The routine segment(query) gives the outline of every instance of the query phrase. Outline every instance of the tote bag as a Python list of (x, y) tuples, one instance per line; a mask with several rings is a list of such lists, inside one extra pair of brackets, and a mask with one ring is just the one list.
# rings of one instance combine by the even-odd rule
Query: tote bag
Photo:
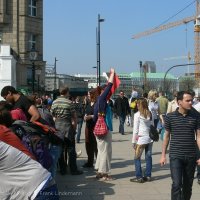
[(103, 137), (108, 133), (108, 129), (106, 124), (105, 121), (104, 116), (99, 114), (98, 117), (97, 121), (94, 128), (94, 132), (93, 130), (95, 136), (99, 137)]

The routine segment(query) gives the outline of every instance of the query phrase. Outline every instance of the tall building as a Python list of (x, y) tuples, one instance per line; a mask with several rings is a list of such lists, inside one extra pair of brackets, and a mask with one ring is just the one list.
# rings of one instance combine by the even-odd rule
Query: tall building
[(156, 73), (156, 65), (154, 61), (146, 61), (145, 60), (144, 65), (146, 68), (146, 72), (149, 73)]
[[(11, 53), (14, 57), (16, 61), (16, 82), (17, 88), (21, 88), (32, 89), (33, 85), (32, 79), (37, 70), (40, 70), (40, 82), (39, 84), (34, 76), (34, 84), (35, 88), (39, 85), (44, 85), (45, 66), (45, 62), (43, 60), (43, 0), (0, 0), (0, 44), (9, 44), (11, 48)], [(38, 54), (36, 60), (31, 62), (30, 59), (29, 54), (32, 47), (34, 47)]]

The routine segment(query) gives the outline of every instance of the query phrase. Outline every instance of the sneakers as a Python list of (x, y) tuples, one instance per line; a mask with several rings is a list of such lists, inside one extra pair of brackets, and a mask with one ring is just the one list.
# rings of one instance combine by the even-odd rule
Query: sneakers
[(143, 179), (145, 182), (149, 182), (153, 179), (150, 177), (143, 177)]
[(143, 178), (133, 178), (129, 180), (132, 182), (141, 183), (145, 183), (144, 182)]
[(150, 177), (145, 177), (141, 178), (136, 178), (130, 179), (131, 182), (135, 182), (140, 183), (148, 182), (152, 181), (152, 178)]

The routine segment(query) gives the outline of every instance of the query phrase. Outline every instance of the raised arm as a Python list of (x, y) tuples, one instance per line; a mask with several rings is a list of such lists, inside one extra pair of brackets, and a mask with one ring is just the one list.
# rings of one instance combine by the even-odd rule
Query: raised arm
[(115, 72), (114, 68), (111, 68), (110, 71), (110, 75), (108, 81), (108, 82), (113, 83)]

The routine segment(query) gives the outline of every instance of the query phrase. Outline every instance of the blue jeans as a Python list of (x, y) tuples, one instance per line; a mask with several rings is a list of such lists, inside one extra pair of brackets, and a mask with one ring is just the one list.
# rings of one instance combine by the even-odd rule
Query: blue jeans
[(50, 171), (53, 178), (55, 178), (57, 169), (58, 158), (59, 160), (62, 150), (62, 146), (60, 145), (51, 145), (50, 149), (50, 153), (52, 157), (53, 160), (52, 165), (49, 171)]
[[(143, 177), (141, 165), (141, 158), (144, 148), (145, 150), (145, 155), (146, 167), (144, 175), (146, 177), (151, 177), (152, 167), (152, 152), (153, 142), (145, 145), (139, 145), (136, 147), (136, 151), (140, 151), (138, 155), (136, 155), (134, 160), (135, 162), (135, 168), (136, 172), (135, 173), (137, 178), (141, 178)], [(138, 148), (140, 149), (137, 149)]]
[(78, 144), (80, 141), (81, 131), (83, 122), (83, 118), (81, 121), (80, 118), (77, 124), (76, 136), (76, 140)]
[(195, 170), (196, 164), (196, 157), (190, 157), (186, 156), (182, 158), (170, 158), (170, 166), (172, 182), (171, 195), (171, 200), (190, 200), (192, 193), (192, 188)]
[(122, 113), (121, 113), (119, 117), (119, 123), (120, 121), (119, 128), (119, 133), (124, 134), (124, 125), (126, 117), (126, 115)]

